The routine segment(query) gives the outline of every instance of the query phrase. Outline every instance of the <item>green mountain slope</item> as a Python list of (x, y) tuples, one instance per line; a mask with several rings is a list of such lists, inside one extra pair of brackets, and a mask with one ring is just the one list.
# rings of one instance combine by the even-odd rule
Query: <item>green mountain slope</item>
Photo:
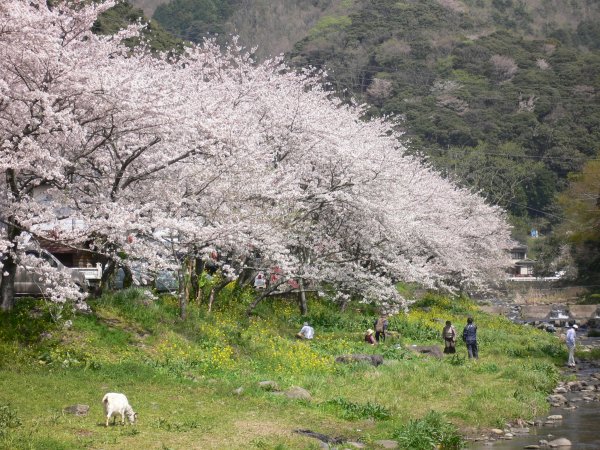
[[(536, 8), (507, 1), (461, 3), (457, 1), (356, 1), (346, 16), (326, 17), (292, 51), (292, 61), (299, 66), (311, 65), (328, 69), (331, 81), (337, 89), (358, 97), (373, 106), (371, 114), (384, 114), (402, 118), (412, 149), (429, 155), (435, 164), (485, 193), (491, 201), (500, 204), (518, 216), (541, 216), (552, 207), (554, 194), (565, 186), (566, 173), (579, 170), (584, 162), (596, 153), (600, 142), (600, 106), (598, 99), (600, 61), (598, 27), (590, 19), (576, 24), (571, 15), (546, 14), (545, 18), (538, 14), (551, 8), (553, 2), (543, 2)], [(558, 19), (570, 28), (561, 28)]]

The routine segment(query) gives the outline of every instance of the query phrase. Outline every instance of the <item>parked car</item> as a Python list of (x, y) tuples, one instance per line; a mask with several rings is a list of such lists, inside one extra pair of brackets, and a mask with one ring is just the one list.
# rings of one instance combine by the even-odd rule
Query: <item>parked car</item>
[[(48, 287), (42, 276), (34, 272), (31, 267), (19, 265), (17, 267), (14, 284), (15, 294), (21, 296), (39, 296), (43, 295), (46, 288)], [(88, 287), (88, 283), (84, 275), (76, 270), (65, 266), (54, 256), (45, 250), (30, 249), (25, 251), (25, 254), (44, 259), (48, 265), (62, 272), (68, 272), (75, 284), (83, 290), (87, 291)], [(0, 269), (0, 281), (2, 278), (2, 272)]]

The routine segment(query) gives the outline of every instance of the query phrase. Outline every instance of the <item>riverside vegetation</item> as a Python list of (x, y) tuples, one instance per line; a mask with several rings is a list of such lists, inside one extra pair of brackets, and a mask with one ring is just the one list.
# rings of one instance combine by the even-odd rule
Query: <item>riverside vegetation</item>
[[(506, 421), (518, 418), (529, 419), (546, 412), (546, 396), (559, 380), (558, 366), (566, 359), (565, 349), (554, 335), (510, 323), (505, 318), (483, 314), (467, 299), (454, 300), (430, 294), (412, 307), (410, 312), (390, 318), (391, 336), (383, 346), (364, 346), (361, 335), (377, 315), (368, 305), (355, 305), (343, 314), (322, 299), (311, 299), (309, 320), (317, 331), (313, 342), (297, 341), (292, 337), (303, 320), (294, 301), (278, 299), (261, 304), (251, 319), (242, 312), (254, 294), (229, 292), (209, 315), (204, 305), (192, 305), (187, 321), (178, 320), (177, 301), (173, 297), (149, 298), (141, 290), (128, 290), (90, 301), (95, 313), (54, 320), (52, 311), (40, 301), (21, 300), (12, 315), (0, 315), (0, 448), (70, 449), (91, 448), (319, 448), (319, 441), (292, 432), (300, 428), (371, 445), (379, 439), (394, 439), (405, 449), (430, 449), (434, 440), (444, 448), (462, 448), (461, 432), (502, 426)], [(456, 356), (436, 359), (416, 355), (405, 348), (411, 344), (438, 344), (443, 321), (449, 319), (460, 327), (466, 315), (473, 315), (479, 326), (481, 359), (472, 363), (465, 358), (466, 350), (460, 342)], [(125, 392), (140, 418), (135, 426), (105, 428), (100, 400), (106, 391)], [(336, 364), (333, 359), (338, 355), (357, 352), (382, 354), (387, 362), (381, 366)], [(259, 381), (272, 380), (283, 390), (298, 385), (310, 391), (312, 400), (296, 400), (259, 388)], [(91, 406), (86, 416), (67, 415), (63, 409), (77, 403)]]

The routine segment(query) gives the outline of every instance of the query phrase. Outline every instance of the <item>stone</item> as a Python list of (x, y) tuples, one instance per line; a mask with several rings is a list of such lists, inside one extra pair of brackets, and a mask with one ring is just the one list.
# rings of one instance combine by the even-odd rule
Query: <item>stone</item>
[(547, 417), (547, 420), (550, 421), (558, 421), (563, 420), (563, 417), (564, 416), (556, 414), (558, 415), (551, 415)]
[(560, 394), (554, 394), (547, 397), (548, 402), (554, 404), (562, 405), (567, 403), (567, 399), (564, 395)]
[(320, 442), (329, 444), (338, 445), (345, 441), (344, 437), (331, 437), (318, 432), (314, 432), (310, 430), (302, 429), (297, 429), (292, 432), (296, 433), (313, 438), (318, 439)]
[(345, 363), (366, 362), (374, 366), (378, 366), (383, 364), (383, 358), (381, 355), (359, 354), (350, 354), (348, 355), (343, 355), (336, 357), (335, 361), (339, 363)]
[(305, 389), (297, 386), (293, 386), (284, 393), (287, 398), (294, 399), (311, 400), (312, 398), (311, 394)]
[(548, 442), (548, 446), (551, 448), (568, 447), (572, 445), (571, 441), (565, 438), (559, 438)]
[(553, 392), (556, 394), (563, 394), (568, 392), (567, 388), (563, 387), (558, 387), (553, 390)]
[(530, 430), (529, 429), (528, 427), (522, 427), (518, 428), (511, 428), (510, 431), (513, 434), (528, 434)]
[(77, 416), (86, 416), (88, 412), (90, 407), (87, 405), (81, 404), (77, 404), (64, 408), (64, 412), (66, 413), (73, 414)]
[(435, 345), (427, 346), (412, 345), (405, 348), (412, 351), (418, 353), (437, 358), (443, 358), (443, 352), (440, 346)]
[(525, 449), (540, 449), (540, 445), (532, 444), (530, 445), (528, 445), (523, 448)]
[(500, 429), (494, 428), (496, 429), (491, 429), (491, 432), (494, 434), (500, 435), (504, 434), (504, 431)]
[(511, 433), (506, 433), (504, 436), (504, 438), (509, 439), (511, 439), (515, 436)]
[(376, 445), (385, 449), (397, 449), (399, 446), (397, 442), (392, 440), (379, 440), (374, 442), (375, 444)]
[(234, 394), (239, 396), (240, 395), (242, 394), (244, 389), (242, 388), (244, 387), (239, 387), (233, 391)]
[(276, 382), (268, 380), (264, 381), (260, 381), (258, 384), (259, 387), (265, 390), (272, 391), (277, 391), (279, 390), (279, 386)]

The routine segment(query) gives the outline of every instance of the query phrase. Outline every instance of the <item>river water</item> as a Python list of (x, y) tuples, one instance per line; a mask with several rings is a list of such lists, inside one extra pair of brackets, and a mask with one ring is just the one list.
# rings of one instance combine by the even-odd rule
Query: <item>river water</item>
[[(470, 442), (467, 448), (473, 450), (505, 450), (522, 449), (529, 445), (539, 445), (540, 440), (550, 441), (560, 438), (566, 438), (573, 444), (568, 447), (559, 447), (558, 450), (600, 450), (600, 401), (582, 401), (583, 392), (570, 392), (563, 395), (568, 399), (570, 405), (576, 406), (575, 410), (562, 407), (552, 407), (547, 415), (561, 415), (564, 419), (553, 423), (529, 427), (530, 433), (522, 435), (516, 435), (511, 439), (499, 439), (492, 441)], [(574, 372), (565, 369), (565, 377), (576, 372), (578, 381), (599, 381), (592, 379), (591, 374), (600, 372), (600, 365), (590, 362), (578, 361), (578, 370)], [(600, 343), (598, 339), (583, 338), (577, 343), (596, 348)], [(598, 391), (594, 391), (593, 395), (598, 396)], [(539, 419), (544, 423), (545, 417)], [(540, 447), (545, 449), (550, 447)]]

